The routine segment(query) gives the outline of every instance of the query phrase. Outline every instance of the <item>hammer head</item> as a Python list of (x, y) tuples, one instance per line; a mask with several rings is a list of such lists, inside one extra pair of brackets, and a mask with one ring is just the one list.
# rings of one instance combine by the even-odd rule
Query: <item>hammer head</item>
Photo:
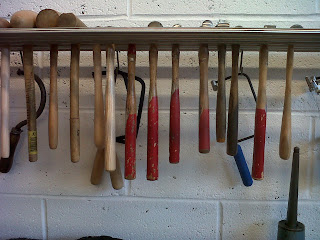
[(157, 21), (153, 21), (149, 23), (148, 26), (149, 27), (163, 27), (163, 25), (159, 22)]

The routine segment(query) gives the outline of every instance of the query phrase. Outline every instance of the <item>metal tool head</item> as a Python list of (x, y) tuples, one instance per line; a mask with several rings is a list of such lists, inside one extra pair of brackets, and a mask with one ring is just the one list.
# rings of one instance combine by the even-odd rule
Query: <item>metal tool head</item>
[(203, 22), (201, 26), (202, 27), (213, 27), (213, 24), (211, 20), (207, 20), (203, 21)]
[(149, 27), (163, 27), (163, 25), (159, 22), (157, 21), (153, 21), (149, 23), (148, 26)]
[(295, 24), (293, 25), (289, 28), (302, 29), (303, 27), (303, 26), (299, 24)]

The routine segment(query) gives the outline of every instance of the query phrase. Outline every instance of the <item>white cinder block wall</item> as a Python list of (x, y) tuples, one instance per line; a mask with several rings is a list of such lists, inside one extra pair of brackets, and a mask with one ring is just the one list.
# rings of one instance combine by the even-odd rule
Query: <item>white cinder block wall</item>
[[(199, 73), (197, 52), (182, 52), (180, 72), (181, 120), (181, 164), (169, 165), (168, 158), (169, 105), (171, 81), (171, 53), (160, 51), (158, 72), (159, 116), (159, 168), (160, 176), (157, 182), (146, 181), (147, 98), (149, 86), (148, 52), (138, 52), (136, 74), (145, 80), (147, 88), (141, 125), (137, 143), (137, 180), (125, 182), (125, 187), (119, 191), (113, 190), (107, 173), (104, 174), (103, 184), (96, 186), (90, 185), (90, 176), (95, 153), (93, 138), (93, 120), (94, 90), (92, 74), (92, 52), (81, 52), (80, 87), (81, 134), (81, 158), (78, 164), (71, 163), (69, 149), (69, 52), (60, 52), (59, 59), (59, 145), (57, 150), (50, 150), (48, 144), (48, 106), (38, 121), (39, 139), (39, 160), (35, 163), (28, 163), (26, 131), (22, 135), (11, 172), (0, 176), (0, 239), (23, 237), (42, 239), (75, 239), (80, 237), (105, 235), (125, 239), (183, 239), (268, 240), (276, 238), (278, 221), (285, 218), (290, 176), (291, 161), (282, 161), (278, 156), (278, 147), (285, 86), (286, 53), (270, 52), (267, 90), (268, 108), (266, 142), (265, 179), (248, 188), (243, 186), (233, 158), (226, 155), (226, 145), (215, 143), (215, 117), (216, 93), (210, 88), (211, 153), (204, 155), (198, 154), (198, 103)], [(113, 0), (79, 1), (64, 0), (50, 1), (23, 1), (1, 0), (0, 5), (0, 16), (9, 17), (17, 10), (28, 9), (39, 11), (45, 8), (52, 8), (62, 12), (74, 12), (89, 26), (120, 26), (143, 27), (153, 20), (161, 21), (165, 27), (178, 23), (184, 26), (198, 26), (206, 19), (211, 19), (215, 24), (219, 19), (229, 21), (231, 26), (262, 27), (267, 23), (287, 28), (294, 24), (300, 24), (307, 28), (320, 28), (319, 0), (297, 1), (274, 0), (270, 1), (259, 0), (251, 1), (202, 0), (148, 1), (137, 0), (117, 1)], [(299, 220), (306, 225), (306, 239), (320, 239), (320, 164), (319, 147), (320, 131), (319, 96), (309, 92), (304, 77), (319, 74), (320, 53), (295, 53), (292, 97), (292, 124), (293, 146), (299, 146), (301, 152), (299, 202)], [(18, 68), (22, 68), (19, 53), (12, 53), (10, 102), (11, 106), (11, 127), (26, 117), (25, 106), (24, 79), (16, 74)], [(239, 138), (253, 134), (255, 104), (245, 79), (240, 78), (239, 83), (240, 112), (239, 117)], [(117, 98), (117, 135), (124, 135), (125, 107), (125, 90), (123, 82), (120, 78), (116, 84)], [(49, 52), (39, 52), (34, 54), (35, 72), (44, 80), (48, 93), (49, 87)], [(258, 52), (244, 52), (244, 71), (252, 78), (256, 93), (258, 85)], [(241, 143), (250, 171), (252, 162), (253, 139)], [(217, 52), (210, 52), (210, 79), (217, 79)], [(126, 72), (126, 52), (120, 52), (120, 68)], [(117, 151), (123, 166), (124, 146), (117, 143)], [(227, 58), (227, 75), (231, 74), (231, 60), (229, 52)], [(227, 92), (230, 86), (227, 82)]]

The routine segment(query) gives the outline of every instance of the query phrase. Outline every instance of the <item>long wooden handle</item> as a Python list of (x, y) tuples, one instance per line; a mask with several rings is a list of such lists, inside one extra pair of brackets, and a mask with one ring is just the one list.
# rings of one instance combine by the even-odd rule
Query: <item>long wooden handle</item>
[(37, 138), (36, 115), (35, 92), (34, 76), (33, 69), (33, 47), (30, 45), (24, 45), (23, 48), (23, 56), (24, 74), (25, 78), (26, 100), (27, 112), (28, 134), (28, 140), (29, 158), (29, 162), (33, 162), (37, 161)]
[(154, 44), (150, 45), (149, 54), (150, 79), (150, 85), (148, 103), (148, 128), (147, 151), (147, 180), (153, 181), (158, 179), (158, 107), (157, 84), (157, 73), (158, 51), (157, 46)]
[(199, 105), (199, 153), (206, 153), (210, 152), (210, 136), (209, 113), (209, 107), (208, 84), (208, 64), (209, 56), (208, 45), (204, 44), (200, 45), (199, 54), (200, 76), (200, 82)]
[(171, 89), (170, 112), (170, 121), (169, 144), (169, 162), (174, 164), (179, 163), (180, 147), (180, 111), (179, 88), (179, 62), (180, 52), (179, 45), (175, 44), (172, 47), (172, 85)]
[(91, 180), (91, 184), (95, 185), (99, 185), (101, 182), (104, 170), (104, 150), (103, 148), (101, 149), (98, 148), (96, 153), (92, 170), (91, 177), (90, 182)]
[(233, 156), (237, 154), (238, 131), (238, 70), (239, 52), (240, 46), (238, 45), (232, 45), (232, 74), (230, 91), (229, 104), (228, 118), (227, 139), (227, 154)]
[(136, 145), (137, 123), (137, 110), (136, 106), (135, 83), (135, 75), (136, 53), (136, 48), (134, 44), (130, 44), (128, 47), (128, 85), (127, 94), (126, 111), (126, 115), (127, 121), (126, 119), (125, 142), (125, 179), (132, 180), (136, 178)]
[(292, 137), (291, 128), (291, 85), (293, 69), (294, 49), (293, 45), (289, 45), (288, 47), (287, 56), (286, 77), (286, 86), (284, 104), (282, 120), (281, 132), (280, 135), (279, 154), (281, 159), (287, 160), (289, 159), (291, 150), (291, 141)]
[(255, 120), (254, 143), (253, 156), (252, 173), (252, 177), (256, 180), (262, 180), (264, 177), (264, 161), (265, 145), (266, 123), (266, 88), (267, 78), (268, 56), (268, 46), (263, 44), (260, 48), (259, 59), (259, 82), (258, 95), (256, 107)]
[(123, 188), (124, 182), (123, 184), (123, 179), (122, 175), (120, 162), (118, 157), (116, 154), (116, 170), (111, 172), (110, 171), (110, 176), (113, 188), (116, 190)]
[(216, 138), (217, 142), (225, 142), (226, 128), (226, 100), (225, 79), (225, 65), (226, 49), (226, 45), (223, 44), (218, 46), (218, 88), (217, 95), (216, 116)]
[(48, 126), (49, 138), (49, 147), (52, 149), (56, 149), (58, 144), (58, 104), (57, 83), (57, 71), (58, 49), (58, 45), (51, 45), (50, 52), (50, 88), (49, 109), (49, 122)]
[(101, 45), (97, 44), (93, 46), (93, 51), (94, 73), (94, 81), (95, 95), (94, 116), (94, 140), (96, 147), (100, 149), (104, 148), (105, 138), (104, 133), (105, 135), (104, 118), (104, 105), (103, 98), (102, 79), (102, 75), (101, 54)]
[(10, 109), (9, 107), (10, 103), (9, 101), (10, 79), (10, 51), (9, 47), (5, 47), (1, 49), (1, 157), (4, 158), (9, 158), (10, 152), (10, 139), (9, 118)]
[(116, 171), (116, 151), (115, 147), (116, 143), (115, 128), (116, 127), (115, 122), (115, 86), (114, 69), (115, 45), (108, 45), (107, 48), (106, 62), (107, 64), (107, 77), (105, 95), (105, 167), (106, 171)]
[(80, 48), (80, 44), (72, 44), (71, 47), (71, 55), (70, 78), (70, 130), (71, 162), (78, 162), (80, 159), (80, 130), (79, 107), (79, 70)]

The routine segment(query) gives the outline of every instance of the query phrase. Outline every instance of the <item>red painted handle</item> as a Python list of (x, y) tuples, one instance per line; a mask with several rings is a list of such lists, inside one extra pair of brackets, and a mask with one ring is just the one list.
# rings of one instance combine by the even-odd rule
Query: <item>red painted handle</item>
[(209, 116), (209, 109), (204, 109), (201, 114), (200, 116), (199, 123), (199, 152), (202, 153), (206, 153), (210, 152), (210, 135)]
[(252, 169), (252, 177), (257, 180), (262, 180), (264, 176), (264, 155), (265, 145), (266, 123), (266, 113), (265, 109), (256, 109), (255, 121), (254, 142), (253, 164)]
[(158, 98), (159, 97), (155, 96), (149, 101), (148, 112), (148, 133), (147, 152), (147, 179), (153, 181), (158, 179)]
[(179, 89), (176, 89), (172, 95), (171, 94), (170, 111), (170, 123), (169, 144), (169, 151), (170, 155), (169, 156), (169, 162), (172, 163), (179, 163), (180, 143), (180, 110), (179, 93)]
[(130, 180), (132, 180), (136, 178), (136, 133), (137, 119), (137, 115), (135, 114), (129, 114), (126, 125), (125, 136), (125, 179)]

